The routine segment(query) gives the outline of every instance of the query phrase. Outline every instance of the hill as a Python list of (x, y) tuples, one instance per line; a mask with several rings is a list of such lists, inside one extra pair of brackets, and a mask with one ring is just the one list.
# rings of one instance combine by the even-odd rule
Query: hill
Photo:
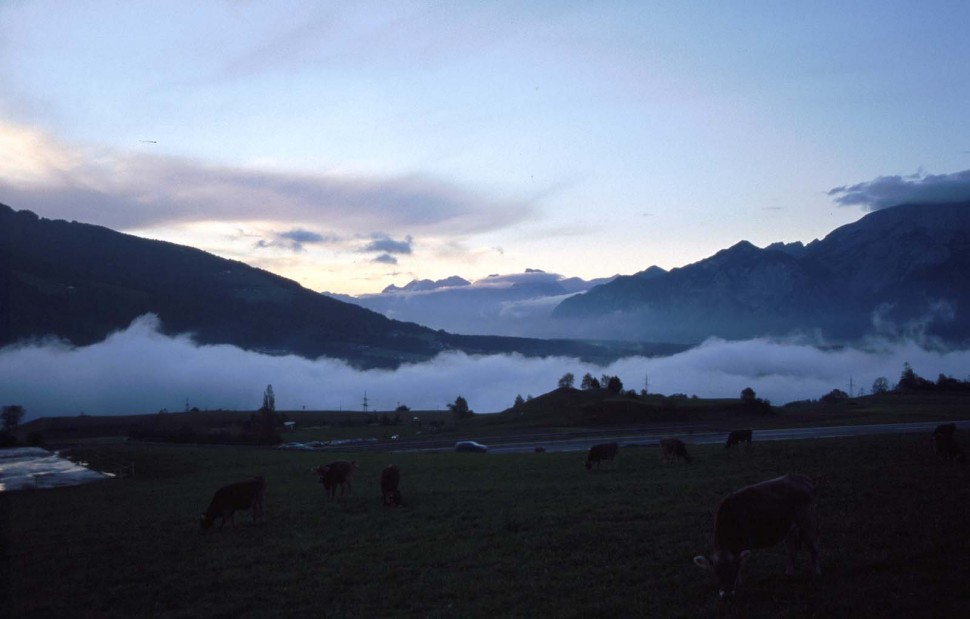
[(838, 228), (823, 239), (806, 245), (777, 243), (762, 249), (743, 241), (704, 260), (665, 272), (654, 269), (622, 277), (560, 302), (551, 316), (565, 325), (573, 325), (587, 336), (621, 337), (695, 343), (712, 336), (737, 339), (811, 332), (832, 341), (853, 341), (868, 335), (929, 335), (960, 346), (970, 340), (970, 220), (970, 203), (896, 206), (871, 213), (854, 223)]
[(90, 224), (44, 219), (28, 211), (17, 211), (0, 204), (0, 346), (53, 337), (81, 346), (101, 341), (112, 332), (124, 329), (139, 316), (150, 313), (158, 315), (164, 334), (190, 333), (199, 344), (227, 344), (264, 353), (340, 358), (358, 367), (395, 367), (405, 362), (426, 360), (445, 350), (457, 350), (472, 354), (518, 353), (528, 356), (563, 355), (604, 362), (624, 355), (651, 352), (640, 345), (452, 335), (408, 322), (394, 320), (355, 305), (327, 297), (274, 274), (188, 247), (133, 236)]

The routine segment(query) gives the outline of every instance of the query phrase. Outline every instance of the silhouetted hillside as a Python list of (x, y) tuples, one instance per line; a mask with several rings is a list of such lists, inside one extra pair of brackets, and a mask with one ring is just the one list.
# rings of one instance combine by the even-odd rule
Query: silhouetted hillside
[(461, 350), (470, 354), (517, 352), (528, 356), (567, 355), (603, 362), (627, 354), (650, 352), (642, 346), (510, 338), (459, 336), (388, 318), (369, 310), (321, 295), (285, 278), (192, 248), (132, 236), (94, 225), (41, 218), (28, 211), (16, 211), (0, 204), (0, 346), (27, 340), (55, 337), (79, 346), (95, 343), (147, 313), (157, 314), (165, 334), (191, 333), (198, 343), (209, 344), (223, 343), (274, 354), (295, 354), (310, 358), (325, 356), (342, 359), (361, 367), (395, 367), (403, 362), (425, 360), (445, 350)]

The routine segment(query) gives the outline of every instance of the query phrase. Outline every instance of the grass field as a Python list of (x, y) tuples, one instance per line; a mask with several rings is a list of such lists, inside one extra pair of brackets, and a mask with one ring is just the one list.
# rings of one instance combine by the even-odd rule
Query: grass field
[[(796, 576), (784, 575), (784, 547), (756, 551), (746, 568), (734, 614), (753, 617), (970, 616), (970, 465), (937, 461), (924, 434), (757, 444), (747, 453), (726, 453), (722, 446), (694, 447), (695, 463), (660, 464), (656, 448), (625, 448), (615, 470), (585, 472), (579, 453), (501, 455), (438, 453), (406, 454), (361, 453), (352, 496), (329, 503), (310, 468), (326, 461), (327, 455), (265, 449), (124, 444), (98, 448), (135, 462), (136, 476), (62, 489), (0, 494), (0, 542), (2, 549), (3, 614), (14, 617), (99, 616), (554, 617), (646, 617), (711, 616), (717, 613), (713, 579), (690, 561), (695, 554), (709, 552), (713, 513), (719, 498), (738, 487), (789, 472), (803, 472), (818, 481), (823, 576), (812, 577), (804, 554)], [(256, 472), (267, 477), (266, 524), (253, 525), (248, 514), (237, 514), (237, 526), (200, 535), (197, 521), (216, 487)], [(404, 508), (383, 508), (377, 483), (380, 468), (392, 461), (401, 466)]]

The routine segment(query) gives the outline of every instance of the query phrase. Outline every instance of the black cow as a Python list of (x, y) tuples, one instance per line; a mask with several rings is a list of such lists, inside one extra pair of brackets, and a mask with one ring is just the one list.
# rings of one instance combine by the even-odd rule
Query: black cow
[(316, 471), (319, 477), (319, 481), (324, 487), (327, 494), (333, 499), (336, 497), (336, 491), (339, 486), (341, 496), (343, 496), (345, 489), (348, 495), (352, 494), (352, 485), (351, 483), (354, 471), (357, 467), (356, 461), (337, 460), (326, 465), (317, 467)]
[(802, 542), (806, 542), (812, 557), (814, 571), (818, 576), (821, 572), (817, 534), (815, 488), (806, 475), (790, 474), (743, 488), (725, 497), (718, 506), (714, 526), (714, 552), (710, 559), (702, 555), (695, 556), (694, 561), (700, 567), (713, 570), (717, 578), (720, 598), (729, 600), (734, 596), (743, 564), (750, 556), (752, 549), (771, 547), (785, 540), (789, 554), (788, 574), (793, 573), (795, 556)]
[(741, 443), (746, 443), (746, 447), (750, 447), (752, 440), (752, 429), (747, 429), (743, 430), (734, 430), (729, 433), (725, 446), (726, 450)]
[(685, 443), (679, 439), (673, 438), (666, 438), (661, 440), (659, 444), (661, 449), (661, 462), (675, 461), (678, 457), (688, 463), (692, 462), (692, 458), (687, 452)]
[(266, 483), (263, 477), (257, 476), (251, 479), (230, 484), (219, 488), (215, 493), (206, 511), (201, 517), (200, 526), (203, 531), (209, 530), (217, 517), (221, 517), (220, 529), (224, 526), (227, 516), (234, 528), (234, 510), (252, 509), (253, 521), (256, 522), (263, 514), (263, 509)]
[(382, 500), (384, 505), (393, 506), (400, 506), (402, 503), (402, 496), (399, 490), (400, 476), (400, 471), (397, 465), (392, 464), (385, 467), (382, 471), (380, 477), (380, 483), (382, 494)]
[(934, 450), (944, 461), (964, 461), (964, 455), (960, 446), (956, 441), (954, 434), (940, 433), (933, 433), (932, 439)]
[(938, 435), (940, 434), (954, 436), (956, 429), (956, 424), (952, 422), (938, 425), (933, 431), (933, 435)]
[(589, 472), (595, 462), (597, 469), (602, 461), (608, 461), (615, 465), (615, 461), (619, 448), (618, 443), (612, 441), (611, 443), (597, 444), (590, 447), (586, 458), (585, 467)]

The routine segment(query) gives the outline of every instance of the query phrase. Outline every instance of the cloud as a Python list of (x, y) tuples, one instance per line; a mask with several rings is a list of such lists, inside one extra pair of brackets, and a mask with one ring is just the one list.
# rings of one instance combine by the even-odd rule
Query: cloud
[(372, 252), (383, 252), (387, 254), (401, 254), (410, 255), (412, 251), (413, 238), (409, 235), (402, 241), (397, 241), (384, 235), (377, 235), (375, 239), (360, 250), (365, 253)]
[(470, 356), (459, 353), (442, 354), (425, 363), (405, 365), (396, 370), (357, 370), (338, 360), (264, 355), (226, 345), (200, 346), (188, 336), (169, 337), (159, 333), (157, 318), (146, 315), (99, 344), (77, 348), (49, 342), (0, 349), (0, 390), (7, 403), (24, 405), (28, 419), (53, 415), (151, 413), (161, 409), (182, 410), (185, 406), (252, 411), (259, 407), (266, 384), (273, 384), (279, 410), (358, 410), (365, 391), (372, 409), (393, 410), (399, 402), (417, 410), (443, 410), (461, 394), (477, 413), (500, 412), (511, 405), (516, 395), (539, 395), (552, 390), (565, 372), (618, 375), (628, 389), (640, 390), (648, 380), (650, 392), (733, 398), (747, 387), (776, 404), (803, 399), (816, 399), (836, 388), (848, 391), (849, 381), (868, 389), (876, 378), (885, 377), (894, 384), (907, 361), (920, 376), (933, 378), (941, 373), (963, 379), (970, 361), (970, 351), (935, 352), (912, 342), (869, 342), (867, 349), (821, 349), (796, 343), (762, 339), (737, 342), (710, 340), (696, 348), (671, 357), (623, 359), (607, 367), (596, 367), (571, 358), (528, 359), (517, 355)]
[(399, 260), (390, 254), (384, 253), (372, 259), (372, 262), (377, 263), (384, 264), (397, 265)]
[(0, 194), (12, 208), (33, 210), (42, 216), (95, 223), (121, 230), (204, 221), (323, 221), (339, 223), (344, 231), (356, 233), (390, 227), (455, 235), (478, 233), (509, 227), (532, 216), (532, 204), (495, 200), (448, 182), (419, 175), (389, 177), (328, 174), (309, 174), (205, 163), (183, 158), (136, 153), (69, 148), (32, 129), (0, 122), (0, 143), (4, 143), (6, 155), (0, 155)]
[(907, 177), (899, 176), (881, 176), (873, 180), (849, 186), (836, 187), (828, 191), (828, 195), (833, 197), (834, 201), (841, 206), (860, 206), (867, 210), (873, 211), (908, 203), (945, 203), (970, 201), (970, 169), (949, 174), (935, 175), (926, 175), (920, 172)]
[(335, 242), (339, 239), (333, 236), (326, 236), (310, 231), (299, 228), (284, 232), (278, 232), (273, 234), (272, 238), (259, 240), (255, 245), (258, 248), (280, 248), (299, 253), (305, 251), (305, 245), (309, 245)]

